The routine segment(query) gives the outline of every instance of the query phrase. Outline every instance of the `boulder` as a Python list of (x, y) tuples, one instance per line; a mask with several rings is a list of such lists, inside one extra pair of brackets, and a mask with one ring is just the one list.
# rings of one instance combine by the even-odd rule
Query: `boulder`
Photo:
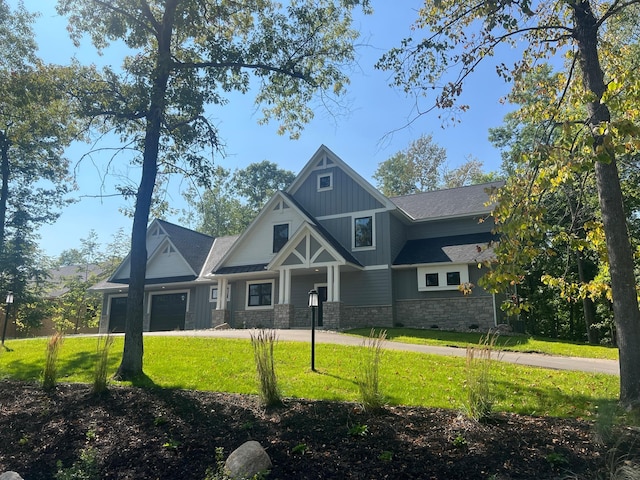
[(0, 475), (0, 480), (23, 480), (23, 478), (17, 473), (13, 471), (8, 471), (1, 474)]
[(268, 472), (272, 467), (271, 461), (268, 455), (258, 441), (247, 441), (230, 454), (225, 463), (225, 472), (231, 479), (238, 480), (242, 479), (253, 478), (255, 475)]

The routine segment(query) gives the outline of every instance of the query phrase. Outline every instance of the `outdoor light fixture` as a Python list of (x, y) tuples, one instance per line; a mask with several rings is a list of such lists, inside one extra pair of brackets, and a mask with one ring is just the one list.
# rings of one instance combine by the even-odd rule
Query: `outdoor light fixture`
[(316, 310), (318, 306), (318, 299), (319, 301), (318, 292), (313, 288), (309, 293), (309, 304), (308, 304), (311, 309), (311, 370), (315, 372), (315, 324)]
[(9, 291), (7, 294), (6, 298), (5, 315), (5, 320), (2, 333), (1, 345), (4, 347), (7, 326), (8, 322), (10, 305), (13, 303), (14, 299), (13, 292)]

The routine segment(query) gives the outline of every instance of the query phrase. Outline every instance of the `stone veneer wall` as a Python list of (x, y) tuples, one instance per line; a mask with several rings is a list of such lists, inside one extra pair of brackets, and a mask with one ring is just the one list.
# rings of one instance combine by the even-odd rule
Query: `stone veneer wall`
[(274, 318), (273, 327), (277, 329), (290, 329), (294, 321), (295, 312), (295, 308), (293, 304), (275, 304), (274, 307)]
[(187, 330), (194, 330), (195, 328), (195, 314), (192, 312), (187, 312), (185, 315), (185, 322), (184, 329)]
[(274, 324), (274, 309), (266, 309), (264, 310), (248, 310), (236, 311), (233, 316), (232, 327), (237, 329), (248, 328), (273, 328)]
[(493, 298), (489, 295), (479, 297), (468, 297), (413, 300), (401, 300), (396, 302), (395, 313), (395, 319), (396, 325), (402, 325), (406, 327), (423, 328), (438, 328), (448, 330), (467, 330), (472, 325), (477, 326), (480, 331), (487, 331), (495, 326), (493, 307)]
[(225, 323), (229, 323), (230, 315), (230, 311), (226, 309), (220, 310), (212, 309), (211, 316), (211, 326), (212, 328)]
[(341, 328), (355, 328), (379, 326), (382, 327), (393, 327), (393, 310), (392, 306), (344, 306), (342, 314)]

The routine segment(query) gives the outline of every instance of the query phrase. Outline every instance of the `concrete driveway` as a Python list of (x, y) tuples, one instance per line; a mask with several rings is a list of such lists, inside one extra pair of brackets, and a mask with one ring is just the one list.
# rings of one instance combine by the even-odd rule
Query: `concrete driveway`
[[(525, 365), (558, 370), (570, 370), (615, 375), (619, 375), (619, 363), (614, 360), (593, 359), (573, 357), (564, 357), (530, 353), (508, 352), (500, 352), (499, 360), (515, 364)], [(249, 339), (252, 329), (229, 329), (227, 330), (191, 330), (164, 332), (144, 332), (145, 336), (161, 335), (170, 336), (183, 336)], [(461, 348), (408, 344), (399, 342), (385, 341), (383, 347), (387, 349), (441, 355), (466, 357), (466, 348)], [(315, 343), (324, 343), (359, 346), (363, 344), (363, 337), (348, 335), (336, 332), (321, 330), (315, 330)], [(293, 341), (310, 343), (311, 333), (310, 329), (282, 329), (277, 331), (278, 339), (282, 341)]]

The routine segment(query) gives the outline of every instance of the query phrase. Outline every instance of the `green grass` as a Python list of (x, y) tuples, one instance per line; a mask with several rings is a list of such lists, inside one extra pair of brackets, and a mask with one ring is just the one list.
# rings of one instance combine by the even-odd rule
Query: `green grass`
[[(253, 353), (250, 341), (233, 339), (153, 336), (144, 338), (144, 368), (146, 377), (135, 384), (139, 386), (258, 394)], [(499, 363), (493, 368), (495, 401), (493, 410), (538, 415), (584, 417), (592, 415), (598, 403), (614, 400), (618, 395), (619, 378), (602, 374), (556, 371)], [(359, 398), (357, 375), (361, 347), (322, 344), (316, 345), (316, 374), (310, 370), (310, 350), (308, 344), (296, 342), (278, 342), (275, 353), (276, 368), (283, 396), (302, 398), (357, 402)], [(461, 409), (465, 393), (465, 359), (388, 350), (380, 366), (380, 383), (388, 404)], [(36, 382), (44, 366), (46, 338), (6, 342), (10, 350), (0, 352), (0, 376)], [(60, 352), (58, 376), (61, 382), (92, 383), (97, 338), (83, 337), (67, 337)], [(123, 337), (117, 337), (109, 356), (108, 370), (115, 373), (122, 353)]]
[[(495, 347), (499, 350), (534, 353), (541, 353), (553, 355), (590, 358), (618, 360), (618, 349), (614, 347), (599, 346), (570, 341), (519, 335), (508, 336), (504, 335), (498, 337)], [(385, 329), (387, 333), (387, 340), (406, 343), (442, 346), (452, 346), (465, 348), (469, 345), (477, 345), (483, 333), (466, 333), (435, 330), (400, 328)], [(366, 337), (371, 333), (371, 328), (350, 330), (345, 333)]]

